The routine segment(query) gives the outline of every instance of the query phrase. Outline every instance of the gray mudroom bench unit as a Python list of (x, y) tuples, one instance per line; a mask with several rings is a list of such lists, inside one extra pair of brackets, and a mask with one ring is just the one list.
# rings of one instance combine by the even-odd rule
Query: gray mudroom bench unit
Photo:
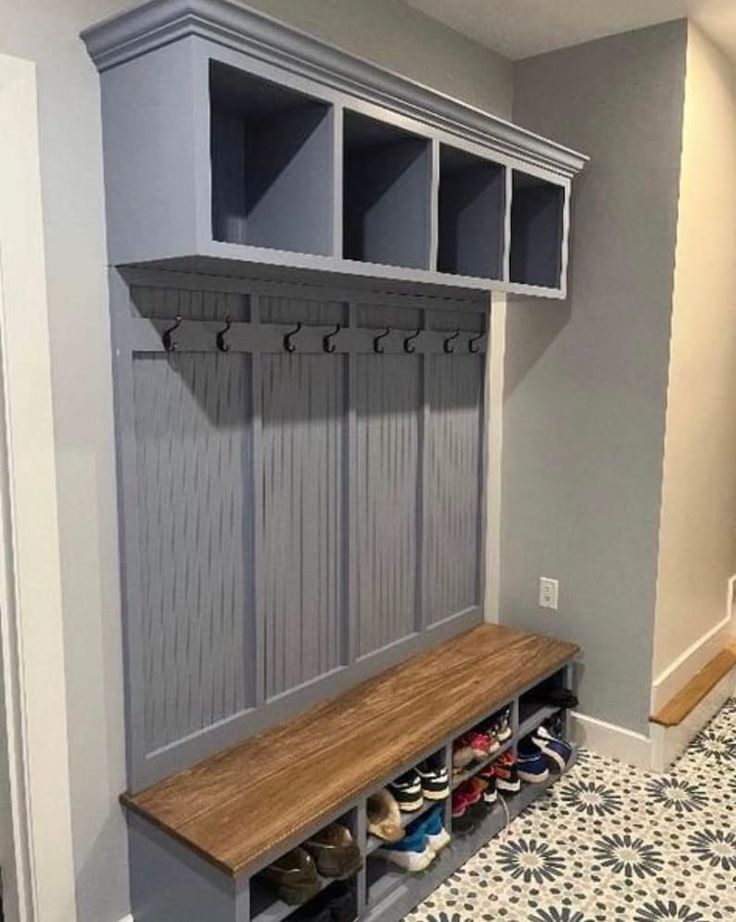
[[(234, 870), (211, 858), (183, 832), (138, 806), (149, 790), (179, 791), (179, 783), (308, 711), (466, 636), (484, 622), (485, 484), (490, 296), (494, 292), (558, 299), (566, 297), (571, 184), (585, 156), (343, 52), (239, 4), (217, 0), (156, 0), (85, 31), (83, 38), (101, 75), (123, 584), (128, 782), (133, 900), (137, 922), (279, 922), (287, 908), (252, 897), (250, 880), (267, 858), (265, 851)], [(453, 735), (507, 701), (518, 711), (520, 696), (562, 670), (574, 654), (569, 648), (489, 696), (487, 703), (439, 727), (405, 757), (382, 762), (375, 777), (299, 826), (282, 844), (334, 817), (347, 815), (367, 854), (361, 799), (421, 752), (447, 750)], [(453, 864), (448, 859), (422, 880), (394, 891), (362, 874), (356, 891), (357, 911), (374, 919), (396, 918)]]

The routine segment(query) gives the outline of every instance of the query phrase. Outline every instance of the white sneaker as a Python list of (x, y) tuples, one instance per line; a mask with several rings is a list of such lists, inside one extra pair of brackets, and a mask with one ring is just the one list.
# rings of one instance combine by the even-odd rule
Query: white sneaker
[(413, 873), (419, 873), (423, 871), (431, 864), (435, 857), (435, 852), (427, 846), (422, 852), (402, 850), (386, 847), (381, 847), (377, 851), (382, 857), (406, 871)]

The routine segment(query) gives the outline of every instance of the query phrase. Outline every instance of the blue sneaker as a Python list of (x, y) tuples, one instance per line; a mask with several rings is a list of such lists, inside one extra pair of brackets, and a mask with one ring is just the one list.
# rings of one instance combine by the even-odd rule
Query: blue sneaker
[(407, 835), (397, 843), (388, 844), (377, 849), (376, 853), (406, 871), (413, 873), (418, 873), (424, 871), (434, 859), (435, 853), (428, 845), (426, 832), (423, 827), (416, 829), (407, 829)]
[(431, 810), (412, 824), (409, 828), (410, 832), (425, 835), (427, 845), (434, 854), (438, 853), (450, 843), (451, 837), (443, 825), (443, 819), (444, 807), (439, 807)]
[(520, 745), (517, 758), (518, 775), (521, 780), (530, 783), (545, 783), (549, 777), (549, 772), (546, 757), (535, 744), (526, 741)]
[(557, 737), (546, 727), (543, 724), (534, 734), (532, 738), (533, 742), (552, 764), (563, 774), (569, 766), (571, 762), (573, 754), (573, 750), (569, 743)]

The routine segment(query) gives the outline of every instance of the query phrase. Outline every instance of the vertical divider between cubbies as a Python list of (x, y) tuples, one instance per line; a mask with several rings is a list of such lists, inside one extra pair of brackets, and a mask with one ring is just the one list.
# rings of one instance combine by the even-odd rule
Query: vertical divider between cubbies
[(344, 215), (344, 146), (343, 142), (344, 126), (344, 106), (335, 102), (332, 113), (333, 137), (332, 164), (333, 184), (332, 249), (333, 255), (339, 259), (343, 259)]
[(510, 704), (511, 708), (512, 745), (510, 749), (511, 753), (516, 756), (518, 752), (520, 715), (519, 700), (519, 697), (513, 699)]
[(512, 212), (513, 190), (513, 169), (509, 166), (505, 166), (505, 173), (504, 219), (504, 238), (502, 268), (502, 280), (509, 283), (511, 273), (510, 266), (511, 262), (512, 228), (511, 216)]
[(439, 254), (439, 208), (440, 186), (440, 141), (435, 137), (431, 142), (430, 189), (429, 251), (428, 258), (428, 267), (430, 271), (437, 271)]
[(362, 866), (356, 877), (356, 899), (357, 917), (361, 918), (365, 912), (368, 898), (367, 889), (367, 842), (368, 838), (367, 825), (367, 797), (362, 797), (359, 801), (356, 808), (357, 813), (355, 821), (354, 837), (360, 848), (362, 859)]
[[(444, 755), (445, 765), (448, 775), (450, 786), (452, 788), (453, 766), (452, 762), (453, 744), (453, 740), (451, 737), (444, 747)], [(452, 834), (452, 792), (449, 797), (444, 801), (444, 825), (446, 830)]]

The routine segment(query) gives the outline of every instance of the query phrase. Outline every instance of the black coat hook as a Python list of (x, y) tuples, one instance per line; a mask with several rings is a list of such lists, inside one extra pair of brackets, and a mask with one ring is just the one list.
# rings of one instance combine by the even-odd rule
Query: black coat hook
[(470, 338), (468, 342), (468, 348), (469, 352), (474, 354), (480, 352), (480, 347), (475, 345), (484, 339), (485, 334), (484, 332), (479, 335), (475, 337)]
[(454, 353), (454, 342), (460, 335), (460, 331), (458, 328), (455, 333), (451, 335), (444, 340), (443, 346), (444, 352), (450, 354)]
[(416, 330), (413, 334), (405, 338), (403, 346), (405, 352), (409, 354), (413, 354), (416, 350), (415, 341), (419, 336), (422, 331), (421, 328)]
[(336, 349), (336, 346), (333, 339), (338, 335), (342, 328), (340, 323), (338, 323), (333, 331), (323, 337), (323, 347), (325, 352), (330, 353), (334, 353)]
[(170, 327), (164, 330), (162, 334), (162, 341), (165, 351), (172, 352), (177, 349), (177, 343), (173, 340), (172, 335), (175, 331), (179, 329), (182, 323), (182, 317), (178, 314), (175, 319), (175, 323)]
[(286, 352), (293, 353), (296, 351), (296, 345), (293, 341), (293, 337), (299, 333), (303, 326), (302, 322), (298, 322), (295, 328), (284, 336), (283, 345)]
[(232, 326), (232, 322), (229, 316), (226, 316), (225, 321), (225, 327), (217, 333), (216, 340), (217, 348), (222, 352), (229, 352), (231, 347), (225, 338)]
[(391, 333), (391, 328), (387, 327), (383, 332), (374, 337), (374, 352), (381, 354), (384, 352), (384, 347), (382, 341), (387, 336)]

